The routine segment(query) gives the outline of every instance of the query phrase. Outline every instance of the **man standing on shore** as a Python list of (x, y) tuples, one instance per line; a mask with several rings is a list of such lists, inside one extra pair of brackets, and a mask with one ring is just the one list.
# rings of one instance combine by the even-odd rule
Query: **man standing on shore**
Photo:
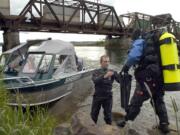
[(115, 79), (118, 83), (119, 81), (117, 72), (110, 69), (108, 69), (109, 63), (109, 57), (106, 55), (104, 55), (100, 57), (100, 63), (101, 67), (99, 69), (95, 70), (92, 76), (92, 79), (95, 85), (95, 92), (93, 96), (92, 106), (91, 113), (91, 117), (94, 122), (97, 123), (99, 112), (102, 106), (104, 110), (104, 119), (106, 123), (107, 124), (111, 125), (112, 121), (112, 85)]

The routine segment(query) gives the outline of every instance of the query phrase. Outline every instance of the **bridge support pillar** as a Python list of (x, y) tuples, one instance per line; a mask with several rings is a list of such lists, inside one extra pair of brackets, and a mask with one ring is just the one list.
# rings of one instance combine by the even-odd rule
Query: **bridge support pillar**
[(112, 39), (112, 35), (107, 35), (106, 38), (106, 40), (111, 40)]
[(15, 31), (8, 30), (4, 30), (3, 36), (4, 42), (2, 50), (3, 52), (8, 50), (20, 44), (19, 37), (19, 32)]
[(0, 9), (0, 13), (3, 15), (10, 15), (10, 0), (1, 0)]

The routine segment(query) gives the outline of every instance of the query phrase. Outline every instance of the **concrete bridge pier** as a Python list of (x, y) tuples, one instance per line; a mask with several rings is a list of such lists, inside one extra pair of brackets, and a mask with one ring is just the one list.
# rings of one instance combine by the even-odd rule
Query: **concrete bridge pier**
[[(2, 46), (2, 51), (5, 51), (14, 47), (18, 45), (19, 45), (20, 41), (19, 43), (19, 32), (17, 31), (12, 30), (7, 28), (5, 28), (4, 31), (3, 35), (4, 43), (3, 48)], [(0, 0), (1, 1), (0, 4), (0, 14), (2, 14), (2, 16), (9, 16), (10, 14), (10, 0)]]
[(107, 35), (106, 38), (106, 40), (111, 40), (112, 39), (112, 35)]
[(4, 30), (3, 36), (4, 42), (2, 49), (3, 52), (8, 50), (20, 44), (19, 36), (19, 32), (17, 31), (8, 30)]

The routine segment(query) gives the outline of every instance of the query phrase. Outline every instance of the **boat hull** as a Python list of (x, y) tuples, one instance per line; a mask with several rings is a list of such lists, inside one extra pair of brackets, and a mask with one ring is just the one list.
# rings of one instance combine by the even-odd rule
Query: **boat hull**
[(33, 106), (42, 105), (57, 101), (58, 100), (65, 96), (69, 95), (74, 89), (76, 84), (80, 82), (81, 83), (82, 81), (82, 85), (87, 85), (84, 83), (89, 83), (91, 80), (91, 75), (92, 71), (88, 71), (90, 72), (84, 72), (80, 73), (67, 77), (59, 79), (52, 80), (48, 82), (43, 82), (45, 83), (34, 86), (30, 86), (24, 87), (19, 88), (9, 89), (10, 93), (10, 100), (9, 105), (14, 106), (22, 105), (23, 106)]

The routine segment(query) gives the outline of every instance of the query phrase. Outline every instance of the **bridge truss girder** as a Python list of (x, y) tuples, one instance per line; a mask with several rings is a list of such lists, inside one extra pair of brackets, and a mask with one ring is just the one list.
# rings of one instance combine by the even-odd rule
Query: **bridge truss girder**
[(176, 38), (180, 40), (180, 22), (176, 22), (172, 17), (171, 14), (163, 14), (154, 16), (145, 14), (144, 13), (134, 12), (132, 13), (130, 13), (121, 15), (122, 18), (124, 19), (124, 18), (128, 19), (128, 22), (125, 27), (125, 31), (128, 33), (132, 33), (135, 29), (140, 29), (147, 32), (152, 30), (161, 28), (166, 27), (169, 32), (173, 33), (176, 37)]
[[(50, 2), (47, 0), (30, 0), (18, 16), (12, 16), (4, 17), (4, 22), (1, 28), (2, 29), (8, 28), (20, 31), (31, 31), (54, 32), (77, 33), (97, 34), (112, 35), (118, 36), (119, 35), (123, 35), (124, 33), (124, 26), (123, 21), (121, 21), (113, 7), (111, 6), (106, 5), (82, 0), (76, 0), (68, 1), (62, 0), (61, 2), (56, 1)], [(45, 6), (46, 6), (50, 12), (53, 19), (48, 19), (44, 17), (43, 8)], [(66, 15), (65, 8), (70, 8), (74, 9), (74, 10), (68, 20), (65, 19)], [(59, 8), (57, 7), (62, 8), (62, 19), (59, 19), (59, 18), (54, 9), (54, 7)], [(73, 21), (72, 21), (78, 11), (80, 11), (81, 16), (79, 22), (74, 23)], [(109, 25), (107, 26), (106, 24), (108, 21)], [(101, 17), (103, 14), (104, 18)], [(89, 22), (88, 19), (85, 18), (89, 18)]]

